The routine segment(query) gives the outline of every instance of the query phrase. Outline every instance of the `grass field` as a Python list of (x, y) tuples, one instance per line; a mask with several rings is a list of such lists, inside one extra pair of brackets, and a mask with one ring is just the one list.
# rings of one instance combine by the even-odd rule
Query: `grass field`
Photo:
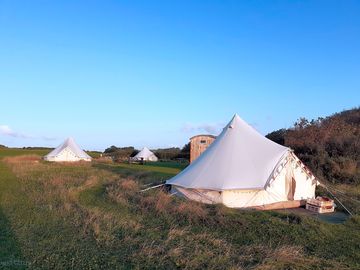
[[(43, 162), (39, 157), (45, 153), (32, 150), (0, 149), (0, 269), (184, 269), (360, 269), (360, 217), (356, 215), (342, 224), (331, 224), (322, 222), (314, 218), (289, 212), (241, 210), (230, 209), (220, 206), (203, 205), (173, 197), (158, 189), (143, 193), (138, 192), (147, 184), (160, 182), (178, 173), (183, 167), (172, 164), (135, 165), (94, 162), (90, 163), (62, 164)], [(359, 196), (359, 187), (338, 187), (355, 196)]]
[[(13, 148), (0, 148), (0, 158), (5, 157), (13, 156), (26, 155), (36, 155), (43, 156), (49, 153), (52, 149), (31, 149)], [(100, 152), (94, 151), (87, 151), (87, 155), (88, 153), (91, 157), (96, 158), (100, 156)]]

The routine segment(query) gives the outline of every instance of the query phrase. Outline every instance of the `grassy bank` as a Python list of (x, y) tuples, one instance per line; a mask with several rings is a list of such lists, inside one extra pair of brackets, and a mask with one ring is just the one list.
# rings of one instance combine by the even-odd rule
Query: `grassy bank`
[(221, 206), (204, 205), (172, 197), (160, 190), (154, 190), (144, 193), (138, 193), (146, 184), (159, 182), (179, 172), (180, 168), (156, 165), (140, 165), (96, 163), (58, 164), (42, 162), (38, 156), (15, 157), (15, 154), (0, 160), (0, 229), (1, 233), (0, 258), (0, 268), (11, 269), (127, 269), (134, 268), (189, 269), (360, 269), (360, 217), (356, 216), (348, 220), (343, 224), (328, 224), (309, 217), (287, 213), (229, 209)]

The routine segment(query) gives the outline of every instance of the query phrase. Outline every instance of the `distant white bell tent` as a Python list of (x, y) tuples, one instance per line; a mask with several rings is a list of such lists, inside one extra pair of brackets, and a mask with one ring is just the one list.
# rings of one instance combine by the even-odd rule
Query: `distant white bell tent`
[(144, 147), (141, 151), (132, 158), (133, 161), (158, 161), (158, 159), (156, 155), (146, 147)]
[(89, 155), (84, 152), (76, 143), (73, 138), (67, 138), (64, 142), (44, 157), (44, 160), (48, 161), (59, 162), (67, 162), (86, 161), (91, 161), (92, 159)]
[(299, 207), (306, 199), (315, 197), (315, 189), (318, 182), (314, 176), (289, 148), (280, 145), (263, 136), (239, 117), (236, 114), (212, 144), (192, 163), (180, 173), (165, 183), (171, 186), (171, 191), (189, 199), (207, 203), (221, 203), (229, 207), (237, 208), (254, 207), (265, 209), (271, 209), (293, 207)]

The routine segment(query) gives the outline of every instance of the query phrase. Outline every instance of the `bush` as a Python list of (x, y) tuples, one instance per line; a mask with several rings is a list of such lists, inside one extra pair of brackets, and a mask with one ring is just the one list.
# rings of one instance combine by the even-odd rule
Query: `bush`
[(267, 135), (268, 138), (293, 149), (295, 153), (312, 171), (318, 178), (329, 181), (333, 183), (341, 183), (360, 184), (360, 109), (356, 108), (338, 113), (328, 117), (309, 121), (304, 118), (300, 118), (291, 129), (282, 129), (271, 133)]

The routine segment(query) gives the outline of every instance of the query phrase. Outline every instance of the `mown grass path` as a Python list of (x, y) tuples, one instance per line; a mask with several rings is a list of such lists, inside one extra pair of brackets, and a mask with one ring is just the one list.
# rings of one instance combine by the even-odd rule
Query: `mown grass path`
[(142, 184), (157, 184), (162, 183), (167, 180), (179, 173), (181, 170), (181, 168), (171, 167), (173, 165), (167, 165), (166, 167), (162, 167), (158, 165), (149, 165), (127, 164), (123, 163), (111, 164), (106, 164), (100, 163), (94, 165), (94, 167), (112, 172), (122, 176), (123, 177), (134, 177), (138, 179)]
[(113, 165), (117, 167), (130, 169), (135, 170), (147, 171), (161, 173), (168, 175), (174, 175), (178, 174), (181, 170), (181, 168), (165, 167), (150, 165), (145, 165), (131, 164), (127, 164), (121, 163), (123, 164), (119, 164)]
[(16, 178), (0, 159), (0, 269), (22, 269), (26, 268), (27, 263), (24, 259), (21, 253), (21, 249), (15, 234), (13, 230), (12, 225), (8, 219), (6, 213), (3, 211), (9, 210), (10, 202), (12, 205), (13, 201), (12, 198), (8, 196), (15, 193), (19, 188), (19, 186)]

